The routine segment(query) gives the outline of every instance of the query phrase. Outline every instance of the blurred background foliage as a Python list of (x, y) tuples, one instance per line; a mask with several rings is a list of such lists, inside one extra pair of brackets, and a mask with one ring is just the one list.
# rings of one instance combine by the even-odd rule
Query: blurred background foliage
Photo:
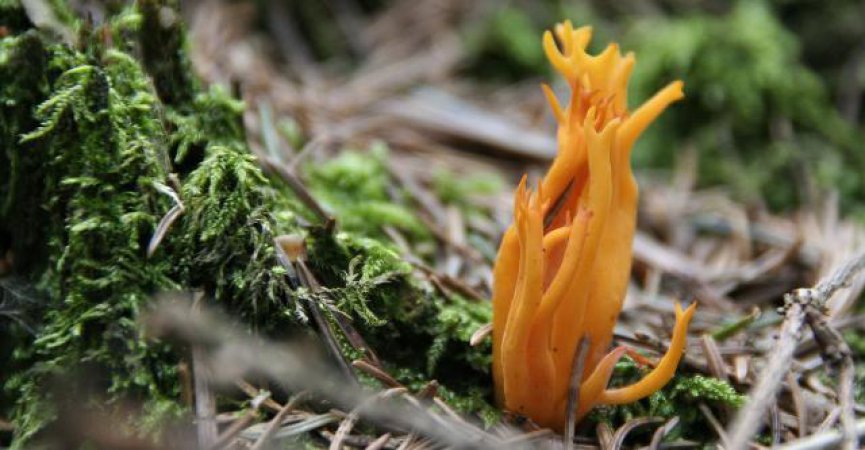
[[(698, 182), (703, 186), (727, 186), (740, 201), (778, 211), (820, 204), (826, 193), (837, 189), (845, 211), (865, 219), (865, 182), (860, 175), (864, 168), (862, 104), (865, 74), (865, 9), (860, 1), (764, 0), (731, 1), (719, 0), (687, 1), (683, 0), (623, 1), (514, 0), (485, 2), (460, 19), (465, 54), (461, 73), (482, 84), (505, 85), (528, 79), (553, 80), (553, 75), (544, 57), (538, 36), (556, 22), (568, 17), (577, 25), (592, 24), (595, 34), (591, 47), (596, 53), (613, 40), (637, 54), (637, 65), (632, 79), (630, 104), (633, 108), (672, 79), (684, 80), (687, 99), (666, 113), (634, 151), (635, 164), (641, 168), (664, 171), (674, 167), (679, 156), (692, 151), (698, 155)], [(288, 2), (305, 38), (310, 41), (318, 59), (336, 61), (351, 60), (351, 48), (330, 26), (311, 26), (332, 23), (332, 11), (316, 2)], [(376, 13), (387, 1), (356, 2), (369, 15)]]
[(672, 79), (684, 80), (687, 99), (666, 113), (633, 152), (638, 168), (670, 169), (684, 151), (696, 151), (699, 157), (698, 182), (705, 186), (728, 185), (743, 202), (764, 203), (776, 210), (819, 202), (822, 194), (836, 188), (847, 211), (865, 218), (862, 202), (865, 186), (860, 175), (865, 165), (865, 155), (862, 151), (863, 126), (861, 105), (865, 83), (865, 26), (865, 7), (861, 2), (792, 0), (706, 1), (672, 1), (644, 2), (528, 2), (514, 1), (490, 15), (488, 21), (469, 40), (473, 57), (469, 71), (485, 77), (491, 72), (516, 78), (550, 72), (537, 40), (544, 28), (564, 16), (580, 24), (592, 24), (596, 32), (592, 47), (597, 52), (609, 41), (619, 41), (625, 51), (635, 51), (638, 61), (631, 83), (631, 106), (639, 104)]

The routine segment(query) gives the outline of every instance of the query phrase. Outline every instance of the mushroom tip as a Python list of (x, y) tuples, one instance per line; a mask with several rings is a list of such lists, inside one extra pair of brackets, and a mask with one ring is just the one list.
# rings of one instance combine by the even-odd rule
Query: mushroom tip
[(293, 262), (305, 259), (306, 255), (306, 246), (304, 238), (299, 234), (289, 234), (277, 236), (274, 240), (277, 246), (291, 262)]
[(675, 99), (680, 99), (685, 97), (684, 90), (684, 82), (681, 80), (676, 80), (669, 84), (673, 87), (675, 95), (674, 94)]

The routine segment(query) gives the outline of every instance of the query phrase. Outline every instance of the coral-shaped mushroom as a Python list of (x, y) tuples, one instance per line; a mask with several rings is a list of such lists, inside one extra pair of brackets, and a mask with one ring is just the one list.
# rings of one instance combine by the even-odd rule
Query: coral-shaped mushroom
[(626, 89), (636, 59), (631, 52), (623, 56), (615, 43), (595, 57), (585, 52), (592, 33), (590, 27), (575, 28), (567, 21), (554, 28), (561, 50), (548, 30), (543, 37), (543, 47), (552, 65), (567, 81), (571, 90), (570, 102), (563, 108), (547, 85), (542, 86), (558, 125), (558, 153), (548, 173), (531, 193), (524, 178), (514, 196), (514, 223), (504, 235), (494, 269), (493, 369), (497, 400), (506, 409), (529, 417), (539, 424), (560, 430), (564, 427), (569, 383), (577, 346), (584, 336), (589, 343), (579, 395), (578, 420), (597, 404), (620, 404), (636, 401), (660, 389), (672, 378), (685, 347), (686, 330), (696, 305), (684, 311), (676, 305), (676, 323), (669, 351), (645, 378), (633, 385), (617, 389), (606, 389), (613, 367), (626, 351), (623, 347), (609, 351), (614, 327), (625, 297), (631, 267), (633, 234), (635, 230), (638, 188), (630, 166), (630, 151), (636, 139), (667, 106), (683, 97), (681, 81), (672, 82), (634, 112), (628, 112)]

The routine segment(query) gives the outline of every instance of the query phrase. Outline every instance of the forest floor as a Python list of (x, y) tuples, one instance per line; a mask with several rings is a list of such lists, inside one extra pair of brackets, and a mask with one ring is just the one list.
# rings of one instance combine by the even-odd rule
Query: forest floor
[[(650, 361), (658, 359), (668, 346), (675, 301), (699, 302), (677, 378), (662, 395), (632, 408), (600, 413), (581, 426), (571, 442), (522, 418), (488, 411), (491, 407), (453, 406), (464, 391), (451, 395), (447, 381), (402, 373), (386, 363), (392, 353), (414, 352), (418, 359), (429, 358), (428, 349), (403, 349), (398, 339), (384, 346), (378, 336), (367, 345), (362, 334), (337, 312), (323, 328), (339, 329), (346, 337), (321, 336), (338, 355), (347, 344), (361, 354), (342, 351), (340, 367), (317, 361), (305, 345), (281, 344), (279, 333), (270, 333), (270, 340), (255, 338), (209, 308), (196, 312), (165, 300), (144, 321), (147, 335), (174, 337), (191, 348), (182, 384), (183, 402), (199, 419), (182, 422), (204, 448), (265, 448), (272, 440), (338, 448), (502, 448), (506, 446), (548, 448), (702, 448), (715, 442), (728, 449), (774, 447), (792, 449), (857, 448), (857, 436), (865, 435), (865, 397), (861, 388), (865, 342), (865, 314), (857, 304), (865, 287), (865, 225), (841, 215), (838, 195), (831, 192), (795, 211), (777, 213), (741, 201), (724, 188), (704, 188), (698, 183), (698, 152), (682, 147), (675, 167), (667, 172), (638, 172), (641, 193), (631, 282), (613, 341), (637, 349)], [(192, 67), (205, 84), (232, 86), (245, 105), (242, 116), (246, 142), (265, 173), (282, 181), (325, 231), (372, 239), (395, 251), (402, 271), (430, 287), (435, 296), (469, 304), (471, 319), (448, 331), (467, 335), (442, 345), (448, 353), (457, 345), (488, 348), (492, 266), (500, 236), (512, 220), (513, 188), (524, 173), (535, 179), (543, 173), (556, 152), (554, 122), (536, 81), (492, 85), (455, 75), (464, 59), (452, 12), (434, 2), (400, 2), (367, 21), (350, 12), (338, 13), (333, 27), (346, 36), (361, 62), (351, 69), (318, 63), (302, 36), (293, 34), (289, 12), (275, 8), (265, 20), (283, 35), (263, 34), (254, 3), (213, 1), (184, 5)], [(59, 426), (51, 432), (113, 448), (183, 447), (182, 440), (153, 442), (114, 435), (108, 416), (81, 416), (72, 421), (74, 426)], [(297, 265), (297, 234), (289, 233), (276, 238), (301, 288), (326, 296), (329, 287), (314, 263)], [(381, 181), (370, 196), (384, 195), (374, 206), (359, 200), (366, 192), (345, 193), (327, 184), (345, 180), (350, 189)], [(334, 388), (335, 371), (347, 371), (365, 387)], [(628, 361), (616, 369), (623, 380), (641, 370)], [(386, 276), (380, 280), (362, 278), (357, 286), (387, 284)], [(172, 234), (170, 221), (159, 233)], [(307, 313), (316, 321), (315, 305)], [(724, 382), (699, 384), (707, 378)], [(397, 205), (394, 211), (378, 203)]]

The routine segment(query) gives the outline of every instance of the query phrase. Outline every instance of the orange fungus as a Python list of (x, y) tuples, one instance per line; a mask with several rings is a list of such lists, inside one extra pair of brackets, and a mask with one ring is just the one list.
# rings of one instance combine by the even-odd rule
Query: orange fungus
[(563, 107), (547, 85), (542, 86), (558, 125), (558, 154), (546, 175), (532, 193), (523, 178), (514, 196), (514, 223), (503, 237), (494, 268), (493, 370), (497, 401), (506, 409), (528, 417), (541, 425), (560, 430), (564, 427), (570, 373), (578, 344), (584, 336), (589, 343), (579, 395), (578, 421), (595, 405), (629, 403), (645, 397), (663, 387), (672, 377), (685, 348), (686, 330), (696, 305), (683, 310), (676, 304), (676, 323), (669, 351), (646, 377), (629, 387), (606, 389), (613, 367), (625, 350), (620, 348), (609, 351), (614, 327), (622, 306), (631, 269), (632, 243), (635, 229), (638, 188), (630, 166), (630, 151), (636, 139), (669, 105), (683, 97), (681, 81), (673, 81), (632, 113), (627, 108), (627, 84), (636, 59), (631, 52), (623, 56), (615, 43), (594, 57), (585, 51), (592, 34), (589, 26), (576, 29), (567, 21), (555, 27), (556, 42), (551, 32), (544, 33), (543, 46), (550, 63), (567, 81), (572, 95)]

